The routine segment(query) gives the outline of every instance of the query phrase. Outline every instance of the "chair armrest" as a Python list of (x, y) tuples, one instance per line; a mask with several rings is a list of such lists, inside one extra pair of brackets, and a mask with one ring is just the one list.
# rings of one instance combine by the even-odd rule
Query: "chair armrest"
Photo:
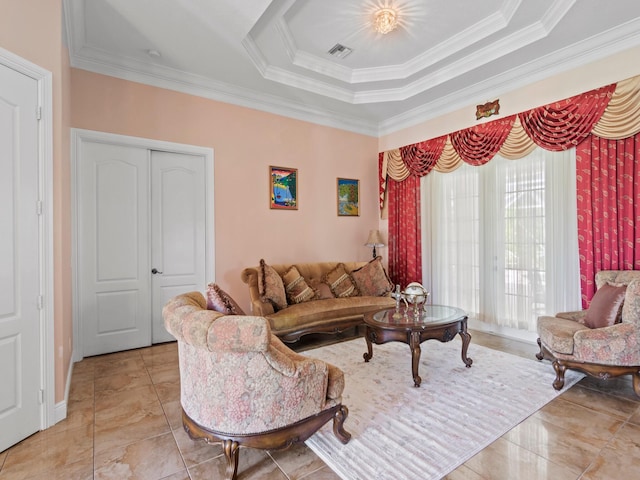
[(241, 279), (249, 288), (251, 303), (251, 313), (256, 316), (264, 316), (272, 314), (275, 312), (273, 305), (269, 302), (263, 302), (260, 297), (258, 285), (258, 280), (259, 270), (254, 267), (247, 267), (241, 273)]
[(613, 365), (640, 365), (640, 355), (638, 327), (629, 323), (619, 323), (614, 325), (600, 328), (580, 330), (574, 334), (574, 356), (579, 360), (591, 363), (599, 363)]
[(163, 308), (163, 317), (166, 330), (179, 341), (195, 346), (207, 348), (207, 333), (211, 325), (224, 314), (211, 310), (206, 310), (206, 301), (201, 292), (189, 292), (175, 297), (168, 301)]
[(556, 313), (554, 316), (558, 318), (561, 318), (570, 320), (575, 321), (584, 325), (584, 320), (586, 316), (587, 310), (579, 310), (581, 311), (562, 312)]

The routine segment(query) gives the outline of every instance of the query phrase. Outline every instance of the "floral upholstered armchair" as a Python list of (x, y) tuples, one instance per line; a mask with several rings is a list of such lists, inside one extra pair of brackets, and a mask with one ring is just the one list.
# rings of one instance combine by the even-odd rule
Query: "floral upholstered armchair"
[(556, 375), (553, 385), (559, 391), (564, 385), (564, 373), (567, 368), (581, 371), (595, 377), (606, 379), (623, 375), (632, 375), (634, 392), (640, 397), (640, 271), (627, 271), (609, 270), (598, 272), (595, 278), (597, 289), (588, 310), (560, 313), (553, 316), (542, 316), (538, 318), (537, 328), (540, 351), (536, 356), (540, 361), (544, 358), (551, 359)]
[(203, 439), (208, 443), (222, 442), (227, 462), (226, 479), (235, 479), (237, 474), (239, 446), (272, 449), (287, 448), (291, 443), (304, 441), (332, 418), (334, 434), (345, 444), (349, 441), (351, 435), (342, 428), (349, 410), (340, 403), (345, 381), (343, 372), (335, 366), (293, 352), (271, 333), (268, 321), (262, 317), (234, 315), (226, 315), (207, 309), (205, 297), (197, 291), (173, 297), (165, 306), (163, 312), (165, 327), (178, 340), (183, 426), (192, 439)]

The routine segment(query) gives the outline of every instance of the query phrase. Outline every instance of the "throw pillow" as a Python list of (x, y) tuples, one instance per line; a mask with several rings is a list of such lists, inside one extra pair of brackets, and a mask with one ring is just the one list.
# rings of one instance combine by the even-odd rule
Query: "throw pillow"
[(335, 298), (328, 284), (324, 283), (324, 282), (317, 279), (313, 280), (313, 278), (310, 282), (310, 287), (315, 290), (316, 294), (316, 299), (320, 300), (323, 299), (328, 299)]
[(308, 285), (306, 281), (301, 275), (296, 266), (294, 265), (289, 268), (282, 276), (287, 299), (289, 304), (296, 304), (305, 302), (314, 299), (317, 293)]
[(610, 326), (615, 324), (624, 300), (626, 289), (626, 285), (616, 286), (609, 284), (605, 284), (597, 290), (592, 299), (584, 320), (585, 325), (591, 328), (601, 328), (606, 326)]
[(276, 270), (272, 267), (266, 264), (264, 260), (261, 258), (258, 276), (258, 290), (262, 301), (271, 303), (276, 311), (283, 309), (287, 307), (287, 301), (284, 286), (282, 279)]
[(339, 263), (335, 268), (325, 274), (323, 278), (324, 283), (328, 284), (334, 296), (338, 298), (356, 296), (359, 294), (356, 286), (352, 279), (346, 271), (343, 263)]
[(382, 296), (392, 291), (394, 287), (385, 270), (380, 257), (376, 257), (365, 265), (351, 272), (351, 276), (354, 280), (361, 296)]
[(215, 283), (208, 283), (206, 292), (207, 304), (207, 310), (213, 310), (228, 315), (245, 315), (244, 311), (241, 308), (234, 300), (233, 298), (224, 291)]

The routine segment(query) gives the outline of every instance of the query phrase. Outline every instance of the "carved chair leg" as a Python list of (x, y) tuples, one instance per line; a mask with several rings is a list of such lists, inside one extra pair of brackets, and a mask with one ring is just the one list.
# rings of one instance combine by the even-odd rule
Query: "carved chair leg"
[(542, 344), (540, 338), (538, 338), (537, 341), (537, 343), (540, 349), (539, 353), (535, 353), (537, 354), (535, 355), (538, 360), (543, 360), (544, 357)]
[(348, 443), (352, 435), (344, 429), (344, 423), (348, 416), (348, 408), (342, 404), (336, 412), (333, 419), (333, 431), (335, 436), (344, 444)]
[(640, 370), (632, 374), (633, 386), (634, 391), (637, 396), (640, 397)]
[(225, 480), (236, 480), (237, 476), (237, 472), (239, 456), (239, 445), (237, 442), (230, 440), (224, 440), (222, 443), (223, 448), (227, 464), (225, 475)]
[(556, 378), (553, 383), (553, 387), (557, 390), (561, 390), (564, 385), (564, 378), (566, 367), (565, 365), (560, 364), (558, 360), (554, 360), (552, 364), (556, 373)]

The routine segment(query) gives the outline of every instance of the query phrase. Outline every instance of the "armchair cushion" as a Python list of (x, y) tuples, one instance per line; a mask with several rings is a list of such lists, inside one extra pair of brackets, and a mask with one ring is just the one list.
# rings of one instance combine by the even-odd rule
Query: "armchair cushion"
[(622, 305), (625, 297), (626, 285), (615, 286), (608, 283), (598, 288), (592, 299), (591, 303), (584, 319), (584, 324), (590, 328), (599, 328), (614, 325), (620, 317)]
[(589, 330), (589, 328), (582, 324), (568, 319), (548, 316), (542, 316), (538, 318), (538, 331), (541, 341), (555, 352), (570, 355), (574, 353), (574, 334), (581, 330)]

